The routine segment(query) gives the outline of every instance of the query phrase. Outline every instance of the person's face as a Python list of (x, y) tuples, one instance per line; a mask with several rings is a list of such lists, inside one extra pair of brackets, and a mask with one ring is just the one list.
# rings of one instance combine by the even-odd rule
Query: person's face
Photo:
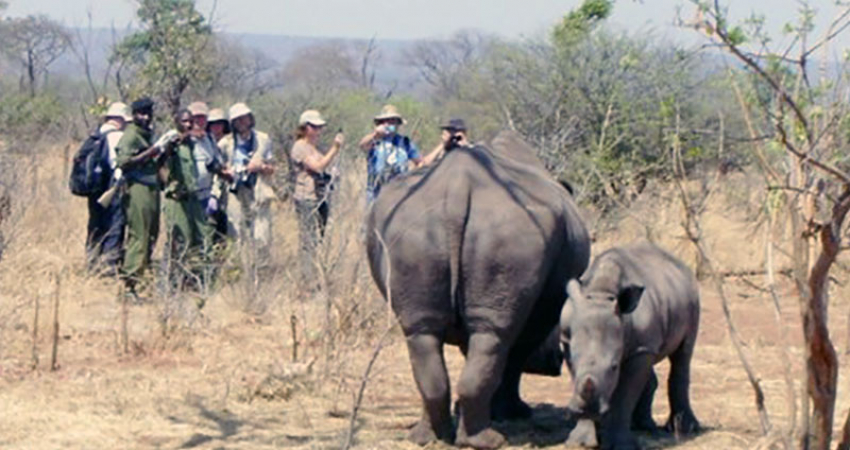
[(136, 124), (143, 128), (148, 128), (150, 127), (152, 112), (148, 110), (137, 111), (133, 112), (133, 119)]
[(235, 119), (233, 122), (234, 129), (239, 133), (245, 133), (249, 131), (251, 127), (252, 120), (249, 115), (245, 115)]
[(195, 115), (192, 117), (194, 126), (200, 129), (205, 130), (207, 125), (207, 116), (203, 115)]
[(193, 125), (193, 121), (191, 115), (187, 113), (183, 113), (178, 116), (177, 121), (177, 128), (179, 132), (183, 133), (191, 130)]
[(402, 124), (401, 120), (397, 119), (384, 119), (386, 120), (381, 120), (376, 123), (380, 126), (381, 125), (385, 126), (386, 131), (391, 134), (396, 133)]
[(306, 127), (306, 137), (310, 140), (314, 140), (319, 138), (323, 130), (323, 126), (310, 124), (308, 123)]
[(192, 127), (193, 135), (198, 136), (202, 136), (206, 133), (207, 117), (203, 115), (193, 115), (192, 118)]
[(218, 121), (210, 124), (209, 127), (210, 133), (214, 136), (217, 141), (224, 135), (225, 125), (223, 122)]

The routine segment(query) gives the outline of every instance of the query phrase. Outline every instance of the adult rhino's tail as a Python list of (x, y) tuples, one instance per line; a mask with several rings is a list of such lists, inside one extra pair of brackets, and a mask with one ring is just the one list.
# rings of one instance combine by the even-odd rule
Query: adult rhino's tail
[[(458, 305), (459, 290), (461, 281), (461, 267), (464, 237), (469, 216), (472, 194), (466, 174), (459, 173), (451, 177), (444, 194), (443, 204), (444, 208), (444, 221), (448, 245), (450, 278), (450, 297), (453, 310), (457, 311)], [(466, 150), (455, 150), (454, 154), (448, 155), (458, 157), (460, 152)], [(459, 171), (457, 166), (452, 168)]]

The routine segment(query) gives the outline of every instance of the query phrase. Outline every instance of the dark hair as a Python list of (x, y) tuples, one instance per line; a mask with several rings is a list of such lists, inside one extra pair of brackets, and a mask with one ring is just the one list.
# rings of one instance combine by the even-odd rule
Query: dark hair
[(231, 130), (230, 124), (229, 121), (225, 120), (216, 120), (218, 121), (208, 122), (207, 125), (206, 129), (207, 133), (211, 133), (211, 125), (218, 123), (222, 123), (224, 125), (223, 134), (224, 135), (230, 134)]
[(295, 132), (295, 136), (296, 140), (306, 138), (306, 134), (307, 124), (298, 126)]

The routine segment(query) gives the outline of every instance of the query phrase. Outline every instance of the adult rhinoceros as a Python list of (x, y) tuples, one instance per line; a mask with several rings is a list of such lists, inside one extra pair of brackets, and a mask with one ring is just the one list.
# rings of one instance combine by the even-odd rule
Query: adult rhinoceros
[(424, 404), (424, 414), (408, 438), (422, 445), (438, 439), (451, 442), (455, 434), (450, 413), (450, 387), (443, 352), (444, 343), (459, 345), (467, 358), (457, 387), (460, 414), (456, 444), (481, 449), (498, 448), (505, 438), (491, 427), (491, 400), (495, 417), (530, 416), (531, 410), (519, 397), (519, 380), (525, 361), (557, 325), (564, 301), (566, 280), (580, 276), (589, 263), (590, 244), (588, 234), (570, 193), (550, 176), (530, 146), (515, 132), (503, 132), (488, 146), (463, 147), (450, 151), (436, 166), (415, 171), (386, 185), (367, 216), (367, 246), (372, 274), (383, 295), (389, 300), (405, 334), (414, 376)]

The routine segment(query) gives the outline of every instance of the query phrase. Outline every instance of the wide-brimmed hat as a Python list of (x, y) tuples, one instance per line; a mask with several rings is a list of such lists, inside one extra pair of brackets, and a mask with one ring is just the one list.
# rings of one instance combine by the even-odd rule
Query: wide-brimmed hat
[(462, 119), (456, 118), (451, 119), (440, 127), (441, 129), (445, 129), (457, 131), (467, 131), (465, 123)]
[(190, 104), (187, 108), (192, 115), (193, 116), (203, 116), (207, 117), (209, 114), (209, 109), (206, 103), (199, 101)]
[(215, 108), (210, 110), (208, 116), (208, 122), (210, 123), (222, 121), (228, 121), (228, 118), (223, 109), (219, 108)]
[(253, 115), (252, 110), (244, 103), (239, 102), (235, 104), (230, 107), (229, 112), (229, 118), (231, 122), (241, 117), (248, 115)]
[(397, 119), (403, 123), (405, 122), (398, 110), (394, 105), (388, 104), (383, 107), (378, 115), (374, 117), (374, 121), (380, 121), (384, 120)]
[(109, 107), (103, 117), (108, 118), (114, 118), (112, 117), (120, 118), (126, 121), (131, 121), (132, 117), (129, 108), (125, 103), (121, 102), (113, 102)]
[(308, 124), (316, 126), (325, 126), (326, 122), (318, 111), (314, 110), (308, 110), (303, 112), (299, 119), (299, 126), (303, 126)]

